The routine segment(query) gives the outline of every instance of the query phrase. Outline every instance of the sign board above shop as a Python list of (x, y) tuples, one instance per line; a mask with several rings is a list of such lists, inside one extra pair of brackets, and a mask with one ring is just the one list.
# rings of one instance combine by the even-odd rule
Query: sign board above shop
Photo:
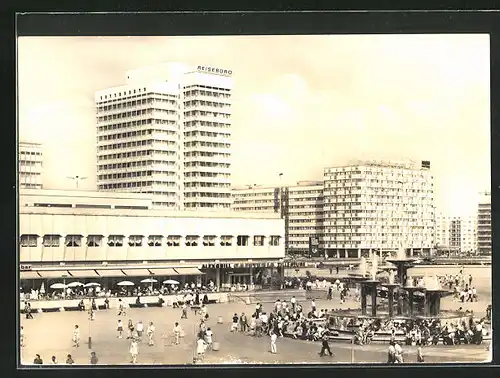
[(20, 267), (20, 271), (30, 271), (32, 270), (32, 266), (28, 264), (21, 264)]
[(199, 66), (201, 65), (197, 66), (197, 71), (201, 73), (207, 73), (219, 75), (224, 76), (232, 76), (232, 70), (217, 68), (206, 66)]

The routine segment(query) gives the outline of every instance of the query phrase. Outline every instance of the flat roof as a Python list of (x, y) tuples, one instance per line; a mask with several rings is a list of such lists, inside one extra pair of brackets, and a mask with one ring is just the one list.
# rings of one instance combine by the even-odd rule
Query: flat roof
[(150, 194), (142, 193), (116, 192), (107, 192), (91, 190), (69, 190), (47, 189), (35, 189), (31, 188), (29, 189), (20, 189), (19, 194), (22, 196), (54, 197), (77, 198), (86, 198), (90, 199), (94, 198), (117, 199), (131, 199), (152, 200), (152, 196)]

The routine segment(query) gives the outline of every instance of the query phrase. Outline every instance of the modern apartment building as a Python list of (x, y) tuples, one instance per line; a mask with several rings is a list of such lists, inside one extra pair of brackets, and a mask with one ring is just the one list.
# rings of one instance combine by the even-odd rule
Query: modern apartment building
[(24, 188), (41, 189), (43, 186), (42, 174), (43, 176), (43, 156), (41, 146), (41, 144), (21, 141), (19, 144), (18, 166), (19, 184), (19, 188)]
[(368, 161), (358, 161), (345, 166), (324, 168), (324, 236), (321, 244), (328, 255), (340, 257), (353, 257), (368, 256), (375, 252), (381, 254), (403, 248), (410, 256), (425, 253), (431, 253), (434, 243), (434, 195), (433, 178), (428, 161), (423, 161), (419, 164), (413, 162), (403, 163)]
[(491, 241), (492, 237), (491, 214), (491, 192), (486, 192), (482, 194), (480, 201), (478, 205), (478, 219), (477, 224), (478, 252), (481, 254), (491, 254), (492, 250), (492, 246)]
[(435, 228), (436, 242), (436, 247), (441, 250), (452, 252), (469, 253), (477, 253), (477, 216), (457, 216), (451, 217), (440, 214), (436, 216)]
[(127, 81), (125, 85), (98, 91), (95, 96), (97, 121), (97, 173), (98, 191), (147, 193), (152, 195), (154, 208), (170, 210), (196, 210), (229, 209), (231, 201), (231, 158), (231, 95), (233, 84), (232, 71), (202, 66), (191, 67), (184, 65), (168, 63), (127, 72)]
[(247, 212), (271, 212), (280, 213), (285, 221), (285, 247), (288, 253), (297, 254), (304, 254), (311, 253), (310, 247), (318, 245), (323, 233), (323, 182), (307, 182), (303, 181), (294, 186), (281, 187), (264, 187), (250, 186), (249, 188), (233, 190), (233, 210)]

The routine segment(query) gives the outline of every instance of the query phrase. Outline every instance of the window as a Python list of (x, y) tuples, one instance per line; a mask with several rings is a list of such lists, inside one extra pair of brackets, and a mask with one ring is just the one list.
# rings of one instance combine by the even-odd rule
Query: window
[(148, 238), (148, 245), (152, 247), (157, 247), (162, 246), (162, 242), (163, 236), (159, 235), (150, 235)]
[(60, 235), (44, 235), (43, 240), (43, 246), (46, 247), (59, 247), (60, 245)]
[(107, 243), (109, 247), (121, 247), (123, 246), (123, 242), (124, 236), (122, 235), (109, 235), (108, 238), (108, 243)]
[(264, 236), (254, 236), (254, 246), (264, 246), (264, 242), (265, 238)]
[(21, 235), (20, 239), (20, 243), (21, 247), (37, 247), (38, 235), (28, 234), (24, 234), (26, 235)]
[(237, 237), (237, 246), (248, 246), (248, 244), (249, 236), (244, 235), (240, 235), (238, 236)]
[(279, 246), (281, 237), (279, 236), (271, 236), (270, 239), (270, 246)]
[(187, 236), (186, 237), (186, 246), (198, 246), (199, 238), (199, 236), (195, 235), (189, 235)]
[(142, 246), (143, 242), (143, 236), (141, 235), (132, 235), (127, 239), (129, 239), (128, 242), (129, 246), (134, 247), (138, 247)]
[(227, 235), (223, 235), (222, 237), (221, 235), (221, 240), (220, 245), (223, 246), (231, 246), (232, 244), (233, 236)]
[(169, 235), (167, 238), (167, 246), (174, 246), (176, 247), (180, 246), (181, 238), (181, 236), (175, 235)]
[(81, 247), (82, 236), (80, 235), (67, 235), (65, 239), (65, 243), (66, 247)]
[(103, 235), (88, 235), (87, 238), (87, 246), (90, 247), (101, 247)]
[(215, 246), (216, 236), (212, 235), (208, 236), (204, 236), (203, 239), (203, 246)]

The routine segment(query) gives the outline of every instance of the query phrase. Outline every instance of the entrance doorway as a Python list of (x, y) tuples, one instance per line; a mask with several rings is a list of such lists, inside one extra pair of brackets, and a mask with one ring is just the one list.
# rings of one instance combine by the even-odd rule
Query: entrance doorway
[(242, 284), (249, 285), (250, 283), (250, 273), (243, 273), (241, 274), (230, 274), (230, 281), (231, 285), (238, 285), (236, 284), (244, 285)]

